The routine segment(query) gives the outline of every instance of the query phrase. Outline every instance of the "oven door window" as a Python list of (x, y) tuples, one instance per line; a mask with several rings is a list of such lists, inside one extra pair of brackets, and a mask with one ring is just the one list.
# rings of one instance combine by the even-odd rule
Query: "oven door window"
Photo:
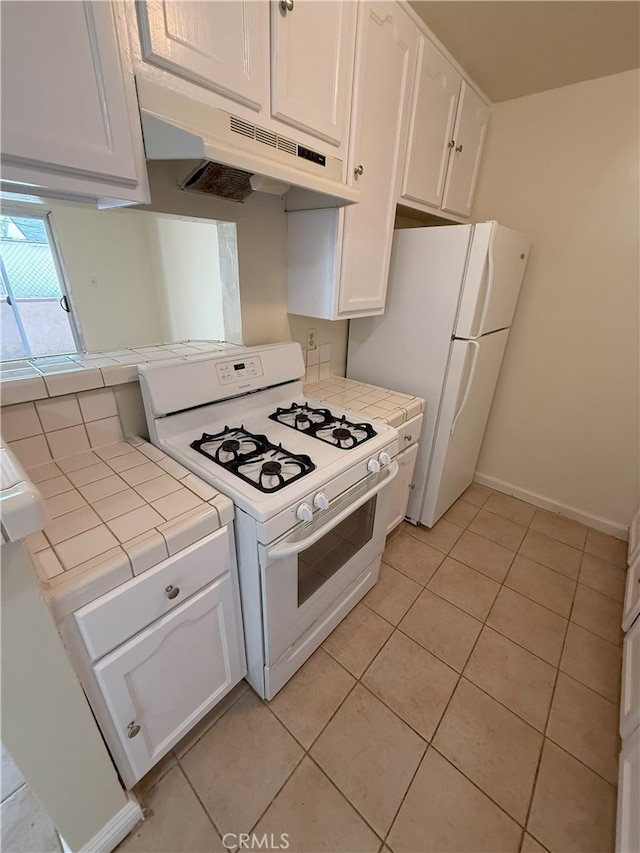
[(371, 540), (374, 528), (377, 494), (364, 504), (315, 543), (298, 555), (298, 607), (306, 601), (327, 581), (334, 575), (365, 545)]

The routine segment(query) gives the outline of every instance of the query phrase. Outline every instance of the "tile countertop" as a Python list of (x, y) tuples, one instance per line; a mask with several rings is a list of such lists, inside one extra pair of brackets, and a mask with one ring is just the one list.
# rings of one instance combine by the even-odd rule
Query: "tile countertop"
[(50, 521), (44, 529), (25, 538), (42, 586), (56, 616), (60, 618), (143, 572), (233, 520), (233, 502), (141, 438), (132, 438), (28, 468), (28, 474), (44, 498)]
[(3, 405), (15, 404), (122, 384), (138, 380), (138, 365), (145, 362), (176, 357), (189, 357), (234, 348), (238, 345), (217, 341), (194, 340), (168, 344), (128, 348), (106, 352), (81, 353), (7, 361), (0, 364), (0, 388)]
[(425, 402), (422, 398), (409, 395), (354, 380), (332, 375), (316, 382), (305, 383), (303, 390), (306, 397), (324, 404), (337, 406), (355, 412), (360, 413), (368, 418), (378, 420), (397, 427), (424, 411)]

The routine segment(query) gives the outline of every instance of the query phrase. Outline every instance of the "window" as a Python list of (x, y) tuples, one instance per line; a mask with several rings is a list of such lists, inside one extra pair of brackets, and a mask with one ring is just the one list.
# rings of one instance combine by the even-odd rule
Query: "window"
[(82, 342), (72, 312), (72, 307), (52, 232), (49, 213), (26, 214), (4, 207), (0, 216), (0, 308), (1, 360), (7, 360), (82, 351)]

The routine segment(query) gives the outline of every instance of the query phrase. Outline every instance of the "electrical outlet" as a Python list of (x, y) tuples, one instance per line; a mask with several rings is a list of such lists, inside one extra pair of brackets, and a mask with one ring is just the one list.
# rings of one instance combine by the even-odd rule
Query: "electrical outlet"
[(306, 346), (308, 349), (312, 349), (316, 347), (316, 330), (312, 328), (306, 330)]

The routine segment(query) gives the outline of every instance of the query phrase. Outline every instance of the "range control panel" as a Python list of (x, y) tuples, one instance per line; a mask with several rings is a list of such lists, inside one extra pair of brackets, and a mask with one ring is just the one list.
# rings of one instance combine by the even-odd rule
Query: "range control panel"
[(245, 380), (250, 380), (262, 376), (263, 372), (262, 363), (260, 357), (252, 356), (241, 360), (218, 362), (216, 364), (216, 369), (219, 381), (221, 385), (226, 385)]

